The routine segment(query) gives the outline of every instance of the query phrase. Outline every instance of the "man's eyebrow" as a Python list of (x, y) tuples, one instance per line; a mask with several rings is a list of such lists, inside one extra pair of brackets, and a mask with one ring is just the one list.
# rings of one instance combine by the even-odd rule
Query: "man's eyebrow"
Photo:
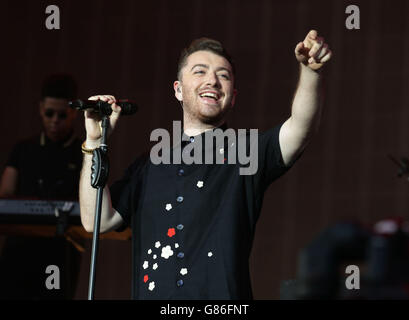
[(200, 67), (209, 68), (209, 66), (204, 64), (196, 64), (191, 68), (191, 72), (195, 67)]
[[(209, 67), (208, 65), (204, 64), (196, 64), (191, 68), (191, 72), (195, 67), (202, 67), (208, 69)], [(224, 67), (220, 67), (216, 69), (216, 71), (223, 70), (227, 71), (230, 75), (231, 73), (231, 72), (228, 68)]]
[(225, 67), (221, 67), (217, 68), (217, 71), (222, 70), (224, 70), (228, 72), (229, 73), (231, 73), (231, 70)]

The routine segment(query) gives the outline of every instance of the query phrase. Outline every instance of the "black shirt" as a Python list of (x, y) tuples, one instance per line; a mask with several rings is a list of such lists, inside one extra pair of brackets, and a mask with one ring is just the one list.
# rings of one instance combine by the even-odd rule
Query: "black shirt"
[[(121, 215), (125, 222), (119, 231), (128, 225), (132, 225), (133, 239), (133, 298), (140, 299), (252, 299), (252, 294), (249, 271), (249, 259), (256, 223), (261, 210), (264, 193), (269, 184), (287, 171), (288, 167), (284, 165), (279, 144), (279, 133), (281, 125), (258, 135), (258, 171), (253, 175), (239, 175), (240, 164), (168, 164), (153, 165), (147, 155), (137, 159), (127, 170), (123, 178), (112, 185), (110, 190), (113, 206)], [(227, 155), (235, 147), (226, 143), (223, 150), (212, 150)]]
[(78, 191), (79, 177), (82, 164), (81, 142), (73, 136), (68, 137), (65, 141), (57, 142), (53, 142), (47, 138), (44, 134), (42, 134), (18, 143), (14, 146), (6, 165), (18, 169), (18, 181), (16, 195), (20, 197), (28, 197), (58, 199), (78, 199)]

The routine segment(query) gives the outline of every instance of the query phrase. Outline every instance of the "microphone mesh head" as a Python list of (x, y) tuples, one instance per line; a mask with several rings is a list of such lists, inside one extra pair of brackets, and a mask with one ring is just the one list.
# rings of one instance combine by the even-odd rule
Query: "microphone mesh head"
[(128, 100), (121, 100), (118, 102), (118, 106), (119, 104), (122, 110), (121, 113), (124, 115), (131, 115), (137, 112), (137, 108), (136, 104), (131, 102)]

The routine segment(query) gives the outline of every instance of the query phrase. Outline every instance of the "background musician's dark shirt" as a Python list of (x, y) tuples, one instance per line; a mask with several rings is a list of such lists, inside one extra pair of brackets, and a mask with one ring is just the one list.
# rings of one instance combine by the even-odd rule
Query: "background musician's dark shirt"
[(82, 162), (81, 143), (78, 139), (72, 136), (61, 142), (54, 142), (50, 140), (43, 134), (41, 134), (16, 144), (13, 149), (5, 166), (10, 166), (18, 169), (18, 182), (16, 196), (21, 197), (49, 198), (58, 199), (77, 199), (79, 178)]

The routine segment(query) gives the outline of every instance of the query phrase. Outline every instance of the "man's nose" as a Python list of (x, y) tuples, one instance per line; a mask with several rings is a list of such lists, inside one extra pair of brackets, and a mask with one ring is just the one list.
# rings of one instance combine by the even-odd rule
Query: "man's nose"
[(60, 119), (58, 115), (58, 113), (54, 113), (51, 119), (52, 122), (56, 122), (55, 123), (60, 121)]
[(207, 81), (207, 85), (218, 88), (220, 88), (221, 85), (219, 79), (215, 73), (213, 73), (209, 72), (208, 74)]

